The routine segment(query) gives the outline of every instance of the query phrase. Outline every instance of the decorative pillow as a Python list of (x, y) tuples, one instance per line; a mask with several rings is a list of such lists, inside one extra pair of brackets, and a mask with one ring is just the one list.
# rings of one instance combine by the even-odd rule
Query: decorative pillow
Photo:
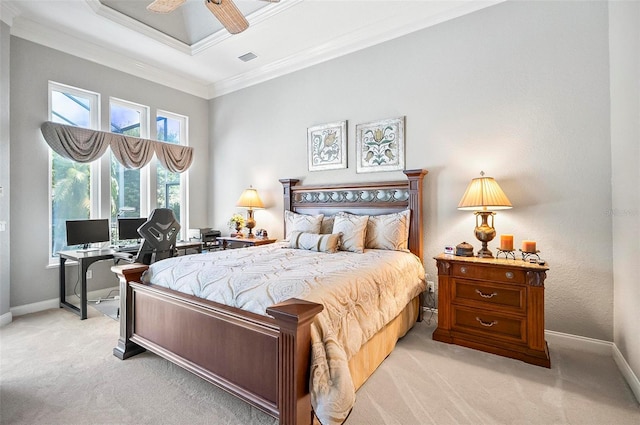
[(365, 248), (405, 251), (408, 251), (408, 244), (410, 217), (410, 210), (408, 209), (401, 212), (383, 215), (370, 216), (367, 223)]
[(323, 214), (315, 215), (316, 216), (300, 214), (287, 210), (285, 213), (285, 228), (286, 234), (285, 239), (289, 240), (290, 236), (293, 231), (312, 233), (318, 234), (320, 231), (322, 220), (324, 216)]
[(289, 248), (302, 249), (320, 252), (333, 253), (337, 252), (338, 250), (341, 234), (317, 234), (294, 231), (290, 234)]
[(364, 215), (355, 215), (342, 212), (336, 214), (334, 220), (333, 233), (343, 233), (342, 240), (339, 250), (350, 251), (363, 254), (365, 245), (365, 237), (367, 226), (368, 216)]
[(321, 225), (320, 234), (331, 234), (333, 230), (334, 221), (334, 217), (323, 217)]

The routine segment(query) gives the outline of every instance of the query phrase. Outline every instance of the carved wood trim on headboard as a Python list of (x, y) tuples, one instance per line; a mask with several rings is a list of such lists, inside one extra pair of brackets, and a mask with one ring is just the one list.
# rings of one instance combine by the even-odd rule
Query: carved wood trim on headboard
[(412, 209), (409, 238), (409, 250), (423, 260), (423, 180), (428, 171), (420, 169), (402, 171), (407, 177), (408, 181), (369, 182), (346, 184), (340, 184), (297, 186), (299, 179), (281, 179), (283, 190), (284, 210), (308, 214), (324, 213), (326, 215), (332, 215), (339, 211), (344, 211), (360, 214), (376, 215), (398, 211), (408, 208)]

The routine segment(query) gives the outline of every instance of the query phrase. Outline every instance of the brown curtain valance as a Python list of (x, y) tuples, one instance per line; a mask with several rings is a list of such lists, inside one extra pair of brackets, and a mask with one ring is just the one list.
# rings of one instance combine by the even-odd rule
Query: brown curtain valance
[(154, 153), (163, 166), (172, 172), (185, 172), (191, 164), (193, 159), (193, 147), (167, 143), (118, 134), (65, 125), (47, 121), (42, 124), (41, 131), (46, 141), (55, 152), (66, 158), (83, 163), (90, 162), (102, 156), (109, 145), (117, 160), (126, 168), (139, 169), (149, 163)]

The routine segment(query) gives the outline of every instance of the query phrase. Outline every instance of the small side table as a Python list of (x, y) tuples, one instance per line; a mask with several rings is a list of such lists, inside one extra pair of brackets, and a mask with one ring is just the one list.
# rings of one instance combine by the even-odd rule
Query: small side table
[(253, 238), (243, 238), (234, 237), (228, 236), (230, 237), (217, 237), (217, 240), (222, 242), (222, 249), (225, 250), (233, 247), (229, 245), (241, 245), (238, 247), (247, 247), (264, 245), (269, 244), (276, 242), (276, 239), (265, 239), (257, 237)]
[(434, 340), (463, 346), (524, 361), (528, 363), (549, 368), (550, 358), (544, 332), (544, 284), (548, 267), (519, 260), (487, 258), (465, 257), (442, 254), (435, 257), (437, 263), (439, 287), (438, 296), (438, 326), (433, 335)]

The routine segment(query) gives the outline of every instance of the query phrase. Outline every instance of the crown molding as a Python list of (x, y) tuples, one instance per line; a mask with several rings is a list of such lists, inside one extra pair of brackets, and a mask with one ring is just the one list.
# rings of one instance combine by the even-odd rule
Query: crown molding
[[(279, 3), (271, 2), (266, 6), (246, 16), (246, 18), (249, 23), (249, 27), (256, 25), (278, 14), (299, 3), (304, 0), (281, 0)], [(232, 36), (229, 32), (223, 29), (209, 36), (198, 42), (194, 43), (191, 47), (191, 54), (194, 55), (199, 53), (215, 45)]]
[(20, 15), (20, 11), (14, 6), (4, 1), (0, 1), (0, 20), (6, 23), (10, 28), (13, 24), (13, 19)]
[(362, 28), (340, 37), (322, 45), (271, 63), (253, 70), (209, 85), (209, 98), (215, 98), (321, 63), (391, 40), (488, 7), (501, 3), (507, 0), (487, 0), (467, 3), (457, 8), (426, 18), (419, 18), (414, 22), (397, 27), (392, 27), (393, 23), (389, 20), (389, 28), (385, 29), (378, 26)]
[[(189, 55), (193, 56), (206, 50), (211, 47), (216, 45), (233, 36), (224, 28), (191, 45), (185, 43), (156, 29), (119, 12), (103, 4), (98, 0), (84, 0), (95, 13), (125, 27), (144, 35), (167, 46)], [(250, 26), (255, 25), (284, 11), (303, 0), (283, 0), (277, 3), (270, 3), (264, 7), (246, 16)]]
[(98, 0), (84, 0), (95, 13), (114, 22), (155, 40), (181, 52), (192, 55), (191, 46), (172, 37), (145, 24), (104, 5)]
[(208, 92), (207, 85), (193, 80), (191, 77), (184, 77), (155, 66), (147, 64), (85, 40), (74, 37), (62, 32), (44, 26), (27, 19), (22, 18), (15, 21), (11, 29), (11, 35), (93, 62), (144, 79), (202, 98), (208, 99)]

